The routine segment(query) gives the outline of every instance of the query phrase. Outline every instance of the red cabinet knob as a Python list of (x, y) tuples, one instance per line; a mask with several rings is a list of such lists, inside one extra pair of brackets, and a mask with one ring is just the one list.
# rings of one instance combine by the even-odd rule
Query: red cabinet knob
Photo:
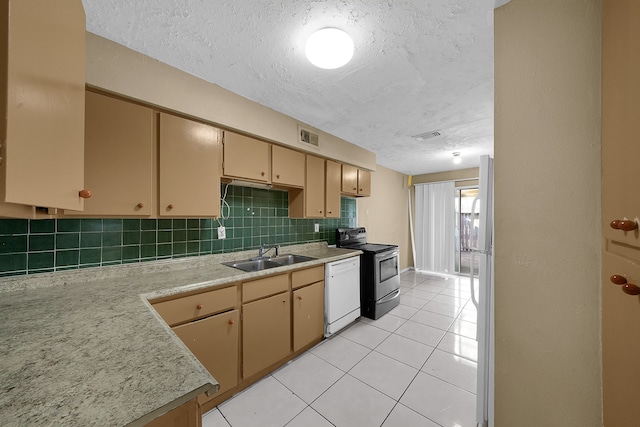
[(92, 197), (92, 193), (91, 191), (87, 189), (84, 189), (79, 191), (79, 197), (84, 198), (82, 199), (87, 199)]
[(614, 274), (610, 277), (610, 281), (615, 284), (618, 285), (623, 285), (627, 283), (627, 279), (624, 277), (623, 276)]
[(201, 310), (203, 308), (202, 304), (198, 304), (196, 307), (197, 310)]
[(633, 295), (640, 295), (640, 287), (636, 286), (637, 285), (627, 283), (627, 284), (622, 285), (622, 289), (626, 294)]
[(617, 229), (625, 231), (631, 231), (635, 230), (638, 226), (638, 224), (633, 220), (614, 220), (610, 222), (610, 227), (614, 229)]

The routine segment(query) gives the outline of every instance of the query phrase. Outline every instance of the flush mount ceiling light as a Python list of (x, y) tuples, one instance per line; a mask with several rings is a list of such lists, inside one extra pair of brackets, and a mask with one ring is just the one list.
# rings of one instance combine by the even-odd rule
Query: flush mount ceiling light
[(327, 69), (333, 69), (341, 67), (348, 63), (352, 58), (354, 51), (354, 43), (350, 36), (344, 31), (334, 28), (323, 28), (312, 34), (307, 40), (305, 48), (305, 52), (308, 59), (312, 64), (320, 68)]
[(462, 159), (461, 160), (460, 153), (458, 152), (454, 152), (453, 155), (453, 163), (456, 164), (460, 164)]

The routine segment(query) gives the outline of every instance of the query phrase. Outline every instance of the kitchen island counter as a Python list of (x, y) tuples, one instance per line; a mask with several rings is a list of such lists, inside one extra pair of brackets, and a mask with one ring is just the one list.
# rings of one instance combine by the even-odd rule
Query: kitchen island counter
[(307, 262), (249, 273), (224, 265), (220, 263), (256, 256), (255, 251), (242, 252), (41, 274), (0, 279), (0, 382), (3, 392), (0, 396), (0, 426), (41, 425), (90, 425), (111, 426), (142, 425), (204, 392), (217, 390), (217, 383), (151, 307), (149, 300), (216, 287), (230, 283), (338, 260), (358, 255), (359, 251), (331, 248), (323, 242), (282, 248), (282, 252), (308, 256), (316, 259)]

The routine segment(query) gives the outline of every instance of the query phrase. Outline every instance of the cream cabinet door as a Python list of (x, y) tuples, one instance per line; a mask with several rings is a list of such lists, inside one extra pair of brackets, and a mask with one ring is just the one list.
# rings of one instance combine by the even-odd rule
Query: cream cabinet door
[(358, 196), (370, 196), (371, 192), (371, 172), (366, 170), (358, 169), (357, 176), (358, 188), (357, 192)]
[[(85, 114), (85, 185), (92, 190), (92, 197), (86, 200), (82, 215), (127, 216), (151, 216), (154, 203), (153, 184), (155, 179), (153, 166), (154, 150), (154, 113), (152, 109), (129, 102), (92, 92), (87, 92)], [(65, 215), (74, 215), (74, 211), (65, 211)]]
[(341, 165), (335, 161), (326, 160), (325, 175), (325, 217), (330, 218), (339, 218), (341, 214), (340, 210), (341, 196)]
[[(637, 426), (640, 419), (640, 407), (635, 400), (640, 396), (640, 370), (636, 367), (640, 356), (640, 297), (632, 293), (640, 290), (640, 238), (637, 226), (640, 216), (640, 199), (638, 195), (637, 163), (640, 156), (640, 145), (638, 141), (637, 122), (640, 115), (640, 57), (637, 50), (640, 45), (640, 1), (605, 0), (603, 4), (602, 83), (602, 230), (603, 246), (602, 269), (602, 344), (603, 416), (605, 426)], [(633, 228), (625, 232), (626, 227), (612, 228), (610, 222), (626, 219)], [(612, 275), (619, 275), (613, 281), (626, 284), (612, 284)]]
[(168, 114), (160, 113), (159, 158), (159, 216), (187, 216), (218, 217), (220, 209), (220, 149), (218, 129), (208, 125)]
[(282, 360), (291, 353), (291, 303), (290, 292), (287, 291), (276, 295), (249, 303), (243, 304), (242, 357), (243, 361), (242, 376), (246, 379)]
[(237, 386), (239, 375), (238, 367), (239, 355), (239, 341), (240, 319), (239, 310), (232, 311), (216, 315), (172, 328), (174, 332), (218, 382), (220, 386), (219, 391), (211, 396), (202, 395), (198, 398), (200, 405)]
[(83, 200), (78, 193), (84, 189), (84, 109), (85, 87), (85, 18), (82, 2), (75, 0), (6, 0), (0, 7), (0, 20), (4, 24), (0, 30), (0, 62), (0, 142), (0, 201), (26, 205), (78, 210), (83, 209)]
[(343, 164), (342, 167), (342, 183), (341, 187), (342, 189), (342, 193), (349, 195), (356, 195), (358, 189), (357, 185), (358, 175), (358, 168), (354, 166)]
[(278, 184), (283, 186), (304, 187), (305, 181), (305, 155), (297, 151), (274, 145), (272, 148), (272, 182), (274, 185)]
[(227, 131), (225, 131), (223, 145), (223, 176), (231, 178), (240, 178), (258, 182), (270, 182), (271, 173), (270, 168), (270, 155), (271, 145), (259, 140)]
[(293, 291), (293, 350), (297, 351), (313, 342), (321, 340), (324, 332), (324, 280)]
[(325, 214), (325, 164), (323, 159), (314, 156), (306, 155), (306, 171), (305, 194), (305, 217), (310, 218), (323, 218)]

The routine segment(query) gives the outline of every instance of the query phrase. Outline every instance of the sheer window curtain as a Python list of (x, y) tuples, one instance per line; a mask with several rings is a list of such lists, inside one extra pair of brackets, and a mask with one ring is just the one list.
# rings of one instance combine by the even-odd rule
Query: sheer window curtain
[(445, 182), (429, 184), (415, 184), (416, 210), (416, 253), (415, 268), (419, 270), (455, 274), (455, 182)]

